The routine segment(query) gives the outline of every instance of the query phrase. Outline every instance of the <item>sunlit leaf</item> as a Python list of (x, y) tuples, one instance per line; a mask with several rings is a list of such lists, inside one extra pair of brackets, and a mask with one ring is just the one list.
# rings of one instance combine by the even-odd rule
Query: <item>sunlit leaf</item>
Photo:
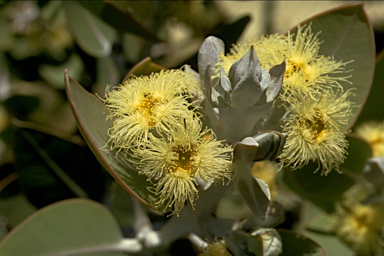
[(369, 93), (371, 86), (374, 72), (375, 56), (375, 50), (373, 34), (373, 30), (362, 3), (353, 3), (327, 11), (317, 15), (302, 23), (303, 24), (311, 24), (312, 31), (315, 33), (321, 31), (318, 37), (323, 43), (321, 44), (319, 54), (333, 57), (337, 60), (343, 60), (344, 62), (353, 61), (346, 66), (346, 70), (350, 70), (351, 78), (349, 79), (353, 84), (351, 85), (347, 83), (342, 84), (345, 90), (352, 88), (358, 88), (354, 91), (357, 95), (351, 99), (359, 106), (353, 110), (355, 117), (349, 123), (347, 129), (352, 126), (365, 102)]
[[(40, 210), (19, 225), (4, 239), (0, 245), (0, 255), (28, 255), (32, 256), (49, 255), (126, 255), (116, 250), (124, 241), (119, 226), (109, 211), (102, 206), (89, 200), (81, 199), (73, 199), (57, 203)], [(142, 248), (138, 243), (133, 241), (130, 246), (130, 249), (136, 252)]]
[(108, 130), (112, 125), (112, 120), (107, 119), (108, 111), (102, 101), (95, 96), (89, 93), (66, 73), (65, 76), (66, 88), (69, 101), (81, 132), (88, 145), (100, 162), (108, 171), (126, 190), (143, 203), (150, 206), (154, 204), (155, 199), (151, 193), (146, 189), (152, 185), (147, 179), (145, 175), (139, 175), (137, 170), (124, 158), (123, 154), (118, 154), (113, 151), (108, 151), (105, 147), (108, 141)]

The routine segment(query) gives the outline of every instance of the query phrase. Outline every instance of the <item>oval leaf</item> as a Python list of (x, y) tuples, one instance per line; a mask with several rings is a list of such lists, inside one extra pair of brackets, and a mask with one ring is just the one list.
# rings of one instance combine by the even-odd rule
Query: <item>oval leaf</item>
[(70, 27), (73, 34), (78, 44), (85, 52), (94, 57), (104, 57), (110, 55), (112, 48), (113, 41), (115, 37), (115, 31), (105, 23), (94, 16), (90, 12), (80, 5), (75, 1), (67, 1), (63, 3), (67, 11), (68, 18)]
[(131, 194), (144, 204), (150, 206), (154, 204), (155, 199), (151, 193), (146, 188), (151, 186), (151, 184), (144, 175), (139, 175), (137, 170), (134, 169), (122, 156), (122, 154), (118, 155), (113, 151), (108, 151), (105, 149), (101, 149), (107, 144), (108, 138), (108, 129), (112, 126), (112, 122), (109, 118), (107, 121), (107, 115), (108, 111), (103, 103), (96, 96), (89, 93), (79, 84), (65, 73), (66, 88), (69, 101), (81, 132), (88, 145), (101, 163), (115, 179), (117, 181)]
[(366, 13), (363, 7), (363, 3), (354, 3), (333, 9), (315, 16), (301, 24), (311, 24), (312, 31), (316, 33), (321, 31), (318, 37), (323, 43), (321, 44), (319, 54), (333, 57), (337, 60), (349, 61), (353, 60), (353, 62), (346, 65), (346, 70), (351, 70), (352, 77), (348, 79), (354, 84), (351, 85), (347, 83), (342, 84), (344, 89), (355, 88), (356, 96), (352, 99), (359, 107), (352, 109), (355, 116), (349, 123), (347, 128), (350, 128), (356, 120), (366, 100), (370, 90), (374, 73), (375, 57), (375, 48), (373, 34), (373, 30)]
[(153, 62), (152, 62), (150, 57), (147, 57), (145, 58), (134, 66), (128, 73), (123, 80), (124, 82), (133, 76), (142, 76), (149, 75), (152, 73), (160, 72), (161, 70), (165, 70), (166, 68), (159, 65)]
[[(111, 250), (118, 247), (124, 241), (120, 229), (112, 215), (102, 206), (92, 201), (84, 199), (73, 199), (56, 203), (41, 210), (32, 215), (9, 233), (0, 245), (0, 255), (68, 255), (78, 255), (92, 253), (86, 255), (118, 255), (117, 252), (112, 253)], [(137, 252), (142, 247), (136, 242), (132, 241), (131, 250)]]
[[(97, 17), (99, 17), (106, 22), (111, 26), (118, 30), (135, 34), (156, 42), (161, 41), (157, 36), (157, 35), (141, 24), (136, 21), (128, 12), (121, 12), (115, 5), (123, 3), (123, 2), (118, 3), (102, 1), (82, 1), (77, 1), (90, 11)], [(128, 6), (125, 8), (128, 9)]]
[(355, 124), (355, 127), (365, 121), (371, 120), (382, 121), (384, 120), (384, 111), (378, 111), (377, 107), (381, 105), (383, 100), (384, 90), (384, 50), (377, 57), (376, 62), (375, 73), (370, 93), (359, 117)]

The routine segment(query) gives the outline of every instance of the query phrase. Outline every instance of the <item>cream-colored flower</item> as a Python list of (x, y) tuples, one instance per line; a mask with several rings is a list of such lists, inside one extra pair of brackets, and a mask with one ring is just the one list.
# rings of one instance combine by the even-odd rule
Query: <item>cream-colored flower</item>
[(359, 134), (367, 140), (371, 146), (373, 151), (373, 156), (375, 157), (377, 156), (384, 157), (384, 121), (379, 122), (375, 121), (372, 121), (364, 123), (362, 125), (357, 128), (356, 132)]
[(352, 105), (348, 98), (351, 94), (350, 90), (344, 93), (340, 91), (336, 93), (330, 90), (315, 96), (315, 100), (308, 96), (298, 93), (291, 97), (289, 103), (289, 109), (291, 113), (283, 127), (283, 132), (287, 133), (288, 137), (280, 158), (283, 166), (289, 166), (297, 170), (312, 161), (316, 161), (319, 165), (318, 169), (322, 169), (322, 174), (326, 175), (333, 169), (338, 170), (338, 166), (344, 161), (348, 144), (344, 135), (344, 129), (351, 116)]
[(351, 83), (347, 79), (351, 76), (345, 71), (345, 67), (348, 62), (338, 61), (334, 60), (333, 57), (320, 55), (319, 51), (321, 43), (318, 38), (311, 30), (310, 25), (306, 26), (298, 27), (296, 34), (288, 33), (287, 36), (276, 34), (265, 37), (264, 36), (251, 42), (241, 42), (233, 46), (229, 54), (221, 56), (220, 60), (216, 67), (217, 71), (222, 67), (228, 75), (230, 67), (246, 53), (250, 48), (253, 45), (262, 67), (268, 70), (274, 66), (279, 64), (286, 60), (286, 69), (283, 84), (283, 97), (289, 97), (292, 90), (311, 94), (319, 88), (341, 88), (341, 82)]
[(384, 241), (382, 237), (384, 234), (384, 206), (377, 206), (357, 204), (349, 207), (338, 207), (337, 211), (338, 217), (337, 226), (335, 231), (337, 236), (348, 244), (361, 255), (371, 256), (372, 255), (383, 255), (383, 251)]
[(140, 173), (145, 175), (153, 182), (155, 187), (154, 192), (158, 199), (156, 204), (161, 210), (168, 211), (178, 214), (187, 200), (193, 205), (198, 195), (197, 184), (196, 178), (200, 178), (208, 182), (215, 182), (219, 181), (223, 182), (225, 178), (231, 178), (230, 166), (231, 164), (231, 147), (223, 145), (221, 141), (216, 140), (211, 130), (202, 130), (202, 125), (198, 118), (190, 118), (184, 120), (184, 125), (174, 126), (174, 131), (167, 136), (161, 137), (150, 136), (146, 144), (144, 150), (138, 149), (134, 151), (134, 157), (138, 160), (134, 163), (138, 168)]
[(168, 70), (153, 74), (149, 76), (135, 77), (128, 80), (115, 90), (107, 92), (105, 101), (104, 102), (109, 111), (109, 118), (113, 118), (113, 126), (109, 130), (109, 143), (112, 148), (115, 148), (128, 150), (146, 141), (150, 133), (155, 132), (158, 134), (171, 133), (174, 127), (179, 125), (180, 119), (188, 117), (193, 113), (190, 101), (191, 93), (199, 90), (199, 81), (192, 74), (179, 70)]

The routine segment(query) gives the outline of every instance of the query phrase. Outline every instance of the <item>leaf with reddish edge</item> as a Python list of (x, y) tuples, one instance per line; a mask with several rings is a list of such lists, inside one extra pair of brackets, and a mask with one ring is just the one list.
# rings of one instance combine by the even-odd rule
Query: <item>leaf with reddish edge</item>
[(65, 69), (65, 80), (68, 99), (77, 122), (79, 129), (87, 143), (99, 161), (121, 186), (141, 202), (146, 205), (153, 208), (155, 201), (153, 194), (148, 191), (148, 187), (152, 186), (145, 175), (139, 175), (138, 171), (130, 164), (123, 153), (117, 154), (116, 150), (108, 150), (106, 146), (108, 139), (108, 130), (112, 125), (112, 120), (107, 118), (108, 111), (102, 101), (95, 96), (89, 93), (73, 79), (68, 75), (68, 71)]
[[(358, 107), (353, 109), (354, 116), (345, 128), (346, 131), (350, 129), (355, 122), (365, 103), (369, 94), (371, 88), (375, 66), (375, 48), (373, 30), (372, 26), (364, 9), (363, 2), (359, 3), (354, 3), (335, 8), (319, 14), (301, 23), (301, 25), (307, 24), (311, 24), (312, 33), (319, 33), (318, 37), (321, 42), (319, 54), (332, 57), (337, 61), (345, 61), (343, 62), (354, 61), (346, 65), (345, 69), (352, 71), (346, 75), (353, 75), (348, 79), (353, 84), (345, 83), (341, 83), (345, 91), (351, 88), (356, 88), (353, 92), (357, 95), (351, 99)], [(296, 28), (291, 29), (294, 32)]]
[(76, 1), (88, 10), (93, 13), (94, 16), (104, 21), (112, 27), (121, 32), (130, 33), (138, 35), (155, 42), (161, 42), (162, 40), (152, 31), (141, 23), (135, 20), (129, 12), (123, 12), (116, 7), (114, 1), (86, 1), (82, 0), (80, 1)]
[(147, 57), (145, 58), (134, 66), (127, 74), (124, 78), (123, 81), (125, 81), (132, 77), (133, 76), (142, 76), (149, 75), (152, 73), (160, 72), (162, 70), (166, 70), (166, 68), (161, 66), (157, 64), (152, 62), (150, 57)]

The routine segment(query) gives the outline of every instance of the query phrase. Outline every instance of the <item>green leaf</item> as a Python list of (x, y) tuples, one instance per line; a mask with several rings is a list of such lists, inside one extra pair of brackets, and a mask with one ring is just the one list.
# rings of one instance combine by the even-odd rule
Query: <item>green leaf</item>
[(353, 60), (353, 62), (346, 65), (346, 70), (352, 70), (350, 80), (353, 84), (351, 85), (347, 83), (342, 84), (345, 90), (349, 88), (358, 88), (354, 91), (357, 95), (352, 99), (359, 107), (352, 109), (355, 116), (347, 126), (347, 130), (353, 125), (366, 100), (370, 90), (374, 72), (375, 56), (375, 48), (373, 34), (373, 30), (366, 13), (363, 7), (363, 3), (352, 3), (317, 15), (301, 24), (312, 24), (311, 26), (313, 33), (321, 32), (318, 36), (322, 42), (319, 53), (326, 56), (332, 56), (337, 60), (349, 61)]
[(165, 70), (166, 68), (159, 65), (153, 62), (152, 62), (150, 57), (147, 57), (145, 58), (134, 66), (128, 73), (123, 80), (124, 81), (128, 80), (130, 78), (133, 76), (141, 76), (150, 75), (151, 73), (160, 72), (161, 70)]
[(278, 233), (280, 234), (283, 244), (283, 251), (282, 256), (287, 255), (285, 256), (300, 255), (322, 255), (324, 256), (325, 254), (324, 250), (315, 242), (307, 237), (304, 236), (300, 234), (290, 231), (286, 230), (278, 229)]
[(366, 162), (372, 153), (371, 148), (366, 141), (350, 133), (347, 137), (349, 144), (348, 151), (348, 155), (344, 163), (340, 165), (340, 170), (344, 173), (340, 174), (334, 170), (326, 176), (322, 176), (318, 173), (315, 174), (314, 172), (318, 166), (317, 163), (311, 163), (299, 170), (294, 171), (286, 170), (288, 169), (283, 170), (283, 180), (290, 189), (302, 197), (310, 201), (324, 210), (329, 213), (334, 211), (334, 204), (341, 199), (343, 193), (351, 186), (355, 183), (355, 179), (361, 175)]
[[(119, 84), (121, 77), (120, 78), (120, 73), (116, 64), (111, 56), (107, 56), (109, 57), (101, 58), (97, 59), (96, 67), (97, 69), (97, 83), (95, 87), (94, 91), (101, 96), (101, 95), (105, 95), (105, 89), (107, 84), (115, 86)], [(75, 76), (74, 79), (76, 79)]]
[(62, 73), (65, 68), (72, 69), (70, 70), (75, 70), (76, 74), (74, 74), (74, 78), (77, 79), (83, 74), (84, 66), (84, 65), (80, 57), (76, 54), (72, 54), (68, 60), (63, 64), (59, 66), (55, 66), (43, 64), (38, 67), (39, 74), (43, 77), (43, 79), (53, 86), (58, 89), (63, 89), (64, 87), (62, 80)]
[(340, 241), (338, 237), (330, 235), (326, 235), (308, 231), (304, 233), (304, 234), (311, 239), (312, 239), (318, 243), (322, 247), (325, 252), (325, 255), (336, 255), (351, 256), (355, 256), (356, 254), (355, 252), (341, 241)]
[(384, 120), (384, 111), (378, 111), (378, 106), (381, 106), (383, 104), (384, 86), (383, 87), (384, 79), (384, 50), (377, 57), (376, 62), (375, 73), (371, 90), (366, 102), (360, 114), (358, 119), (355, 124), (355, 128), (356, 127), (365, 121), (371, 120), (382, 121)]
[(113, 3), (109, 3), (104, 1), (78, 1), (81, 5), (93, 13), (97, 17), (98, 17), (119, 31), (131, 33), (141, 36), (147, 39), (152, 40), (156, 42), (161, 41), (156, 34), (141, 24), (136, 21), (128, 12), (122, 13)]
[[(37, 212), (18, 226), (4, 239), (0, 245), (0, 254), (5, 256), (10, 255), (70, 255), (122, 255), (118, 251), (112, 252), (112, 249), (117, 248), (122, 244), (123, 238), (120, 229), (112, 215), (101, 205), (89, 200), (81, 199), (72, 199), (51, 205)], [(141, 245), (132, 241), (131, 250), (141, 250)]]
[(20, 118), (32, 113), (36, 110), (39, 105), (40, 101), (39, 97), (34, 96), (22, 95), (15, 95), (8, 98), (6, 99), (3, 104), (4, 104), (5, 108), (15, 116)]
[[(64, 137), (60, 137), (52, 132), (32, 125), (28, 123), (18, 121), (17, 124), (15, 143), (15, 168), (19, 176), (19, 180), (21, 188), (31, 203), (37, 207), (42, 207), (60, 200), (76, 197), (88, 197), (94, 200), (101, 200), (103, 196), (105, 188), (105, 176), (100, 165), (87, 147), (77, 144), (69, 138)], [(91, 176), (92, 182), (88, 182)]]
[(132, 227), (135, 219), (134, 206), (134, 198), (121, 186), (117, 182), (113, 182), (110, 187), (111, 191), (110, 192), (110, 209), (113, 215), (114, 215), (120, 226), (124, 228), (128, 228)]
[[(108, 25), (93, 15), (76, 1), (64, 1), (63, 4), (67, 11), (68, 19), (71, 30), (75, 38), (78, 45), (88, 54), (94, 57), (104, 57), (110, 55), (112, 50), (112, 45), (116, 35), (116, 32)], [(96, 4), (99, 2), (92, 2)]]
[(7, 222), (7, 226), (12, 229), (18, 224), (25, 219), (30, 215), (36, 211), (36, 208), (28, 202), (27, 198), (22, 194), (19, 194), (14, 196), (6, 198), (7, 199), (0, 198), (0, 208), (1, 214), (5, 217)]
[(108, 111), (102, 101), (95, 96), (89, 93), (66, 73), (65, 76), (67, 95), (79, 128), (88, 145), (100, 162), (114, 178), (122, 186), (130, 193), (145, 205), (150, 206), (154, 205), (155, 199), (151, 193), (146, 189), (152, 185), (147, 179), (145, 175), (139, 175), (137, 170), (124, 159), (123, 154), (118, 154), (113, 151), (109, 151), (103, 147), (107, 146), (108, 138), (108, 130), (112, 125), (112, 121), (107, 118)]

